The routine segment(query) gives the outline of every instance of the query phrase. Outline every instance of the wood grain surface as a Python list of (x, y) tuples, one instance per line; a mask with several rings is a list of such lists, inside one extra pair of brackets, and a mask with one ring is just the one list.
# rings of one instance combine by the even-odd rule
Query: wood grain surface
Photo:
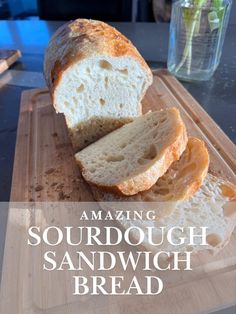
[[(216, 309), (222, 308), (236, 303), (235, 293), (236, 289), (236, 234), (234, 233), (228, 245), (216, 256), (212, 256), (207, 252), (203, 252), (192, 259), (193, 271), (189, 272), (164, 272), (159, 274), (165, 284), (164, 292), (157, 296), (128, 296), (123, 297), (101, 296), (86, 296), (79, 298), (72, 294), (72, 278), (73, 272), (46, 272), (42, 270), (42, 252), (46, 249), (43, 244), (35, 251), (27, 245), (27, 229), (33, 224), (44, 226), (52, 224), (61, 227), (66, 225), (75, 226), (81, 225), (78, 218), (82, 210), (75, 201), (93, 201), (88, 185), (84, 182), (74, 161), (73, 152), (68, 136), (63, 115), (55, 113), (47, 90), (36, 89), (23, 92), (18, 127), (11, 197), (11, 202), (57, 202), (52, 204), (52, 209), (48, 210), (47, 203), (41, 203), (38, 210), (17, 210), (13, 203), (10, 207), (6, 239), (1, 291), (0, 313), (22, 314), (27, 313), (64, 314), (71, 313), (106, 313), (139, 314), (170, 313), (177, 314), (206, 313)], [(236, 156), (235, 146), (195, 100), (188, 93), (177, 80), (162, 70), (155, 73), (154, 82), (143, 101), (143, 112), (174, 106), (179, 108), (189, 134), (203, 139), (207, 144), (211, 157), (210, 171), (235, 182)], [(128, 251), (132, 250), (127, 244), (121, 245), (116, 250)], [(59, 254), (63, 251), (72, 249), (66, 246), (55, 248)], [(132, 270), (127, 270), (125, 274), (127, 281), (134, 274)], [(89, 276), (94, 275), (92, 271), (86, 270), (85, 275)], [(84, 246), (83, 251), (89, 254), (89, 247)], [(96, 226), (103, 226), (105, 221), (99, 221)], [(122, 275), (122, 270), (118, 268), (115, 272)]]

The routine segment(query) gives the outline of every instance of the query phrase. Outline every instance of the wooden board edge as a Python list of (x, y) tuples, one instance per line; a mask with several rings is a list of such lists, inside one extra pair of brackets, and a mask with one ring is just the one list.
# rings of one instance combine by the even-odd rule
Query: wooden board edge
[(34, 105), (37, 101), (37, 99), (36, 98), (41, 94), (49, 93), (49, 90), (46, 88), (34, 88), (36, 89), (31, 89), (23, 91), (21, 95), (20, 106), (20, 114), (24, 112), (25, 111), (31, 111), (33, 110), (32, 105)]
[[(229, 138), (219, 126), (208, 114), (194, 98), (183, 86), (182, 84), (165, 69), (161, 69), (153, 72), (155, 76), (156, 74), (164, 82), (167, 87), (180, 103), (193, 120), (207, 137), (211, 143), (220, 154), (232, 170), (236, 173), (236, 146)], [(201, 120), (198, 118), (201, 117)]]
[(19, 59), (22, 55), (20, 50), (15, 50), (14, 54), (12, 54), (9, 58), (5, 59), (1, 59), (2, 61), (0, 65), (0, 73), (2, 73), (6, 70), (15, 62)]
[[(17, 191), (18, 187), (15, 187), (16, 182), (18, 182), (17, 178), (18, 176), (18, 169), (24, 170), (19, 166), (22, 164), (22, 158), (24, 158), (21, 153), (19, 149), (19, 145), (16, 144), (20, 142), (20, 138), (22, 138), (22, 143), (26, 152), (25, 156), (26, 156), (30, 146), (30, 139), (28, 135), (30, 134), (31, 120), (31, 115), (32, 111), (31, 102), (27, 99), (32, 97), (34, 93), (38, 89), (34, 89), (30, 90), (22, 91), (20, 103), (19, 116), (17, 126), (16, 142), (15, 148), (14, 161), (13, 166), (12, 181), (10, 197), (10, 202), (23, 201), (19, 197)], [(25, 178), (27, 178), (28, 169), (25, 168)], [(27, 201), (27, 198), (25, 197), (24, 201)], [(28, 183), (24, 182), (23, 185)]]

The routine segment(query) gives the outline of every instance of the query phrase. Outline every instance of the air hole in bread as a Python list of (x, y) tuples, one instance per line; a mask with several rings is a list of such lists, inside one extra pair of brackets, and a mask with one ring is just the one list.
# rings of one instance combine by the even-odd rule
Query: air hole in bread
[(69, 106), (69, 102), (65, 101), (64, 103), (65, 107), (68, 107)]
[(186, 249), (187, 252), (192, 252), (194, 249), (194, 247), (190, 245), (188, 245)]
[(160, 123), (164, 123), (167, 119), (168, 118), (164, 117), (160, 120)]
[(236, 208), (234, 200), (233, 202), (228, 202), (223, 206), (224, 216), (229, 217), (231, 217), (236, 216)]
[(145, 151), (145, 152), (142, 158), (138, 159), (138, 163), (141, 165), (144, 165), (151, 160), (155, 159), (157, 154), (156, 146), (152, 144), (153, 145), (150, 145), (149, 149)]
[(128, 75), (128, 69), (120, 69), (122, 70), (117, 70), (120, 72), (125, 75)]
[(143, 82), (141, 90), (143, 91), (145, 87), (146, 83), (147, 82)]
[(124, 104), (121, 104), (119, 106), (121, 110), (124, 106)]
[(123, 149), (128, 145), (126, 143), (122, 143), (120, 146), (121, 149)]
[(99, 99), (101, 105), (103, 105), (101, 106), (105, 105), (105, 100), (101, 98), (100, 97), (100, 101)]
[(124, 160), (124, 156), (122, 155), (118, 155), (116, 156), (108, 156), (106, 159), (107, 162), (119, 162), (123, 160)]
[(74, 104), (77, 104), (78, 103), (76, 98), (74, 97), (72, 97)]
[(88, 68), (86, 68), (87, 73), (90, 73), (90, 69)]
[(157, 131), (153, 132), (153, 136), (152, 134), (154, 140), (155, 139), (156, 139), (160, 133), (159, 130), (155, 130)]
[(80, 93), (84, 91), (84, 84), (82, 84), (77, 88), (76, 89), (77, 93)]
[(214, 247), (218, 246), (221, 242), (222, 241), (220, 236), (218, 234), (214, 233), (210, 234), (208, 234), (206, 238), (206, 242), (210, 245)]
[(101, 60), (99, 63), (99, 64), (102, 69), (111, 70), (112, 69), (112, 65), (107, 61), (105, 60)]
[(105, 86), (107, 89), (108, 85), (108, 77), (105, 77)]

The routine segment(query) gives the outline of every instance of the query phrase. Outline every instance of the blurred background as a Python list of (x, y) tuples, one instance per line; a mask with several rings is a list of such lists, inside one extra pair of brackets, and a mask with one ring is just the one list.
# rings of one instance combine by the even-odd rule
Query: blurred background
[[(61, 20), (66, 21), (80, 17), (96, 19), (105, 21), (116, 22), (169, 22), (170, 18), (172, 2), (177, 0), (0, 0), (0, 19), (26, 20), (29, 19), (52, 20)], [(235, 5), (232, 6), (230, 22), (236, 21), (236, 12)]]
[[(0, 19), (30, 19), (53, 20), (69, 20), (81, 17), (88, 18), (97, 19), (105, 21), (146, 22), (169, 22), (170, 18), (172, 1), (175, 0), (0, 0)], [(236, 10), (234, 5), (231, 12), (231, 21), (236, 21)]]
[[(165, 20), (168, 21), (170, 12), (171, 0), (94, 0), (0, 0), (0, 19), (32, 19), (55, 20), (68, 20), (80, 17), (98, 19), (106, 21), (155, 21), (155, 19)], [(161, 16), (154, 16), (157, 11), (162, 12)], [(156, 7), (159, 6), (160, 10)]]

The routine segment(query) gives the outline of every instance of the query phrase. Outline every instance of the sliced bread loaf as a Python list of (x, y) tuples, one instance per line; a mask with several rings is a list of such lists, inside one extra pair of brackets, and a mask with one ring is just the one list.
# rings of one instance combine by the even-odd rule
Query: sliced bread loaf
[(82, 19), (78, 19), (61, 26), (51, 39), (45, 55), (44, 70), (45, 78), (52, 97), (53, 104), (57, 112), (64, 113), (75, 150), (77, 151), (94, 141), (131, 120), (142, 113), (140, 102), (152, 81), (152, 73), (143, 58), (129, 40), (114, 28), (100, 21)]
[[(124, 204), (124, 202), (141, 202), (141, 204), (135, 204), (132, 206), (144, 210), (146, 209), (155, 208), (156, 217), (160, 218), (170, 215), (175, 208), (177, 201), (182, 201), (191, 197), (201, 186), (207, 174), (209, 163), (209, 155), (206, 147), (203, 141), (193, 137), (188, 139), (187, 147), (178, 161), (173, 162), (167, 172), (161, 177), (158, 180), (149, 190), (141, 192), (132, 196), (122, 196), (105, 192), (98, 188), (92, 187), (92, 189), (95, 200), (102, 202), (114, 202), (111, 204), (101, 204), (101, 206), (111, 207), (114, 209), (129, 207), (133, 205), (128, 204)], [(152, 202), (155, 204), (147, 204), (143, 202)], [(122, 202), (121, 206), (116, 202)]]
[[(144, 246), (149, 250), (154, 252), (161, 251), (168, 251), (166, 252), (177, 251), (181, 252), (192, 251), (195, 253), (202, 250), (208, 250), (214, 253), (216, 253), (227, 244), (235, 227), (236, 221), (236, 187), (232, 184), (220, 178), (218, 178), (208, 174), (206, 177), (202, 186), (192, 197), (187, 200), (177, 203), (175, 210), (171, 215), (155, 221), (141, 220), (137, 220), (133, 221), (124, 219), (119, 221), (125, 229), (133, 226), (140, 227), (146, 232), (148, 226), (155, 227), (155, 237), (153, 240), (156, 244), (161, 238), (161, 231), (158, 227), (165, 227), (166, 231), (173, 227), (184, 227), (184, 232), (180, 235), (188, 240), (189, 238), (188, 227), (194, 226), (200, 234), (200, 227), (207, 227), (207, 245), (205, 246), (200, 245), (200, 238), (198, 238), (199, 244), (190, 247), (186, 245), (187, 240), (183, 245), (173, 246), (166, 239), (161, 246), (154, 246), (149, 244), (147, 236), (144, 241)], [(180, 237), (179, 230), (175, 229), (173, 233), (173, 241), (177, 244)], [(138, 236), (135, 231), (135, 229), (132, 229), (132, 235), (135, 239)]]
[(176, 108), (164, 110), (151, 112), (136, 119), (132, 122), (111, 133), (92, 144), (75, 155), (75, 157), (81, 169), (83, 176), (87, 182), (107, 191), (111, 191), (125, 195), (134, 195), (141, 191), (147, 190), (155, 184), (159, 177), (163, 175), (174, 161), (179, 159), (186, 147), (187, 141), (187, 136), (185, 127), (179, 112)]

